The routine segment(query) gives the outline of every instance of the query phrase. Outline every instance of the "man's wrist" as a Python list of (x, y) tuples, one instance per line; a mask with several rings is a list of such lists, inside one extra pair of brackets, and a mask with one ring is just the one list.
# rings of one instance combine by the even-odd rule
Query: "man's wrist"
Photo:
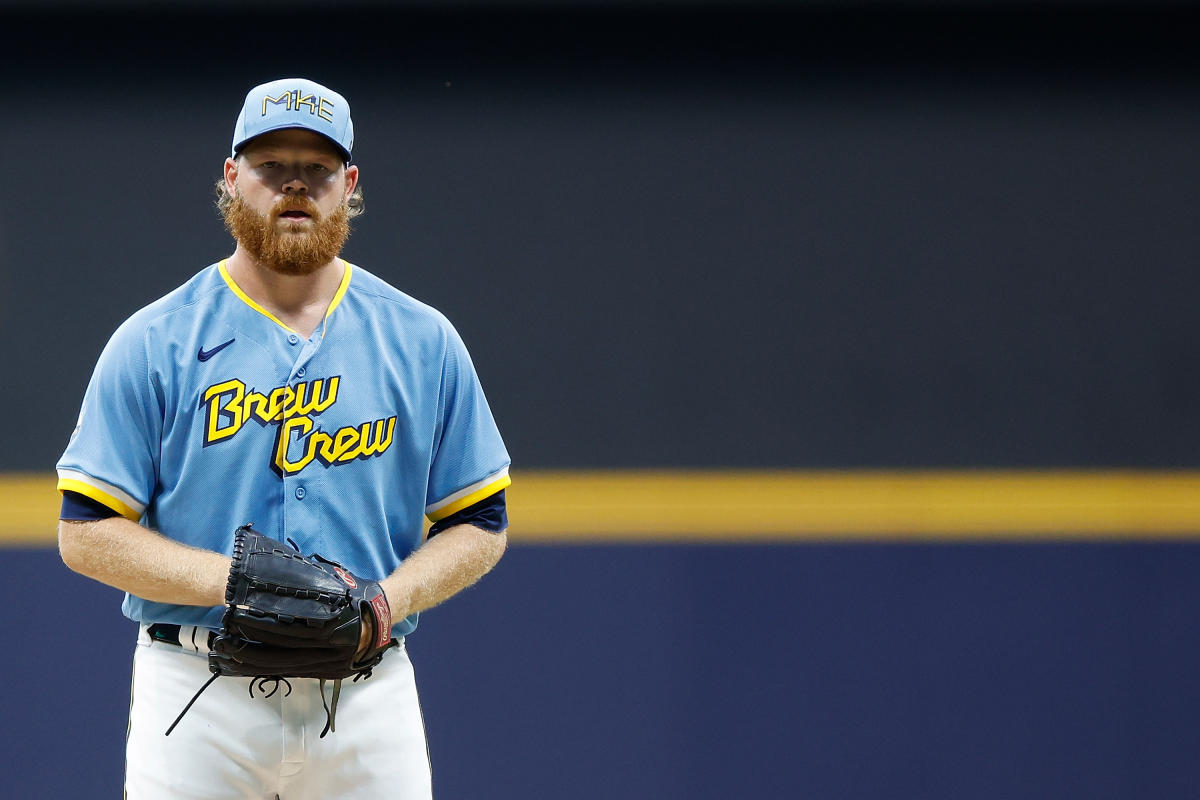
[(393, 574), (379, 583), (390, 610), (393, 624), (408, 616), (411, 603), (411, 593), (406, 591), (403, 582), (399, 580)]

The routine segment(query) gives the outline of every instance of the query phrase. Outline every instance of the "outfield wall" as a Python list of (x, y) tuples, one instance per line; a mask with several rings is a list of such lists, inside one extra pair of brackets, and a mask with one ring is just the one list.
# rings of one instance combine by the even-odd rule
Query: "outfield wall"
[[(439, 797), (451, 798), (608, 800), (612, 798), (938, 798), (1082, 800), (1191, 797), (1197, 784), (1200, 649), (1194, 632), (1200, 550), (1195, 543), (1019, 544), (984, 545), (610, 546), (515, 546), (485, 583), (427, 615), (409, 642), (424, 706)], [(6, 668), (4, 792), (11, 797), (111, 797), (119, 795), (133, 625), (119, 618), (117, 593), (66, 572), (48, 550), (10, 550), (4, 554), (3, 577), (14, 597), (39, 597), (36, 610), (5, 628), (22, 652)], [(339, 731), (355, 721), (339, 715)]]
[[(119, 594), (67, 571), (54, 553), (53, 465), (69, 435), (95, 355), (120, 320), (231, 250), (210, 197), (240, 99), (253, 83), (301, 70), (342, 90), (354, 106), (367, 206), (346, 255), (449, 315), (469, 344), (514, 459), (513, 548), (487, 581), (425, 616), (411, 640), (440, 798), (947, 798), (1182, 798), (1196, 795), (1200, 478), (1197, 177), (1200, 171), (1200, 54), (1191, 37), (1200, 16), (1181, 4), (761, 4), (595, 4), (590, 11), (484, 2), (451, 9), (259, 4), (174, 6), (93, 2), (51, 11), (0, 2), (5, 190), (0, 197), (0, 579), (30, 610), (8, 619), (3, 782), (6, 797), (118, 795), (133, 626), (118, 615)], [(332, 32), (348, 45), (334, 58), (309, 49)]]

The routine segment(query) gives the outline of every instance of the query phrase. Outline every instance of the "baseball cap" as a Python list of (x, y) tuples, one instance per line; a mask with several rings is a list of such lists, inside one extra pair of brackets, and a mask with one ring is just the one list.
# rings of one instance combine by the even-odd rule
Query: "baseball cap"
[(306, 129), (322, 135), (334, 143), (341, 152), (346, 162), (350, 162), (354, 138), (348, 103), (341, 95), (313, 81), (302, 78), (284, 78), (257, 86), (248, 93), (236, 123), (233, 136), (231, 156), (236, 157), (239, 150), (253, 138), (271, 131), (294, 128)]

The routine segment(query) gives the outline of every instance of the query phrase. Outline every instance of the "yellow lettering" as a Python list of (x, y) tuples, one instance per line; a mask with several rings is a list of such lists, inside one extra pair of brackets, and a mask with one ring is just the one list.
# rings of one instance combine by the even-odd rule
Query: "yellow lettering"
[(306, 417), (292, 417), (284, 422), (281, 426), (278, 434), (274, 462), (280, 473), (284, 475), (291, 475), (299, 472), (311, 462), (315, 455), (315, 437), (309, 437), (305, 443), (304, 451), (300, 458), (294, 461), (289, 460), (288, 454), (294, 433), (298, 439), (302, 439), (313, 430), (313, 422)]
[[(207, 446), (232, 437), (252, 418), (264, 425), (279, 424), (272, 462), (273, 468), (283, 475), (295, 475), (317, 458), (328, 467), (381, 455), (393, 445), (397, 418), (393, 416), (352, 426), (345, 426), (331, 433), (316, 430), (313, 416), (324, 412), (338, 400), (340, 375), (275, 388), (266, 393), (247, 391), (243, 381), (232, 379), (212, 385), (204, 391), (200, 406), (204, 411), (203, 444)], [(294, 459), (292, 455), (298, 444), (300, 452)]]
[[(204, 440), (205, 446), (232, 436), (240, 430), (246, 419), (242, 402), (245, 395), (245, 385), (239, 380), (233, 379), (208, 387), (203, 396), (203, 403), (207, 407)], [(229, 421), (222, 426), (223, 419)]]
[(245, 414), (247, 419), (253, 417), (259, 420), (263, 425), (268, 424), (271, 420), (268, 398), (264, 395), (258, 392), (251, 392), (246, 395), (244, 404), (246, 409)]
[(297, 89), (295, 104), (298, 111), (302, 105), (308, 106), (310, 110), (310, 114), (315, 114), (317, 110), (316, 106), (313, 101), (315, 95), (311, 94), (303, 97)]
[(282, 421), (285, 417), (285, 411), (292, 402), (295, 395), (293, 389), (288, 386), (282, 386), (273, 390), (270, 395), (268, 412), (270, 421)]
[(310, 437), (313, 442), (314, 452), (317, 458), (327, 465), (329, 464), (328, 457), (329, 451), (332, 440), (329, 435), (321, 431), (316, 431)]
[(373, 423), (363, 423), (361, 437), (362, 444), (359, 449), (359, 457), (365, 458), (382, 453), (390, 447), (397, 417), (378, 420)]
[[(325, 379), (318, 379), (308, 383), (298, 383), (295, 388), (295, 402), (288, 410), (288, 416), (299, 415), (319, 414), (331, 406), (336, 400), (340, 377), (332, 377), (326, 385)], [(326, 390), (322, 397), (322, 389)]]
[(334, 436), (334, 442), (330, 456), (329, 463), (342, 462), (355, 459), (355, 447), (361, 440), (358, 429), (354, 427), (345, 427), (338, 430)]
[(293, 92), (289, 91), (281, 95), (277, 98), (273, 98), (269, 96), (264, 96), (262, 107), (262, 116), (266, 116), (268, 103), (278, 105), (282, 103), (287, 111), (292, 108), (293, 96)]
[(318, 104), (317, 111), (317, 115), (332, 123), (333, 121), (332, 113), (333, 105), (331, 101), (327, 98), (321, 97)]

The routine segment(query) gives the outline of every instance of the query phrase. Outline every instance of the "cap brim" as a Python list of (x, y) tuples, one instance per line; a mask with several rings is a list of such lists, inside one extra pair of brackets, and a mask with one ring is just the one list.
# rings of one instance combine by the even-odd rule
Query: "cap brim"
[(289, 129), (306, 130), (321, 136), (331, 143), (342, 156), (344, 162), (349, 164), (352, 160), (352, 154), (348, 151), (336, 140), (326, 134), (306, 126), (289, 123), (283, 123), (268, 127), (237, 143), (233, 147), (233, 153), (235, 157), (248, 143), (265, 134), (276, 131)]

